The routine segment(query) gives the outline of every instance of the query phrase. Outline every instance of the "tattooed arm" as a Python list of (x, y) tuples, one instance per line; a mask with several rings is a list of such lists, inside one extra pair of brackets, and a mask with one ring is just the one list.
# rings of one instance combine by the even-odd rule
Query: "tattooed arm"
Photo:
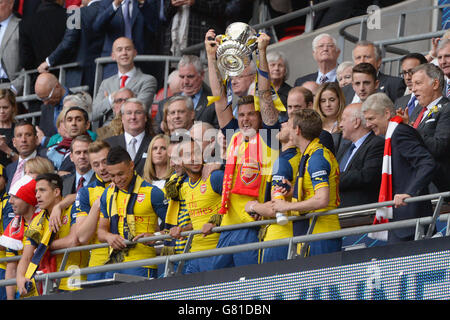
[(213, 29), (209, 29), (205, 36), (205, 46), (207, 55), (208, 65), (209, 80), (211, 89), (213, 96), (221, 96), (220, 100), (215, 102), (215, 108), (220, 128), (224, 127), (232, 120), (233, 116), (231, 107), (227, 108), (227, 101), (225, 89), (222, 83), (222, 76), (217, 64), (216, 54), (217, 48), (219, 44), (216, 39), (216, 35)]
[[(275, 107), (273, 103), (271, 91), (270, 78), (266, 78), (260, 74), (258, 74), (258, 93), (260, 101), (260, 110), (262, 119), (265, 124), (270, 126), (275, 124), (278, 120), (278, 111)], [(261, 33), (257, 40), (258, 44), (259, 56), (259, 70), (266, 72), (269, 76), (269, 71), (268, 64), (266, 56), (266, 50), (270, 40), (270, 38), (267, 34)]]

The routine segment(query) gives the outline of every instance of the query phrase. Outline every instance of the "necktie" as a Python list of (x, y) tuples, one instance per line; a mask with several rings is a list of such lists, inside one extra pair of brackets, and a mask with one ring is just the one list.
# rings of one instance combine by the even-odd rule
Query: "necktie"
[(129, 10), (130, 0), (124, 0), (123, 4), (122, 5), (124, 6), (123, 13), (125, 28), (125, 37), (132, 39), (132, 28), (131, 23), (130, 14)]
[(447, 85), (446, 96), (448, 99), (450, 96), (450, 81), (447, 81)]
[(414, 128), (417, 128), (421, 122), (421, 121), (423, 117), (424, 112), (427, 110), (427, 107), (423, 107), (421, 111), (418, 116), (413, 125)]
[(351, 155), (353, 151), (356, 147), (354, 143), (353, 142), (346, 152), (340, 162), (340, 171), (345, 171), (347, 165)]
[(23, 159), (19, 161), (17, 168), (14, 174), (13, 178), (11, 182), (10, 187), (14, 185), (14, 183), (20, 179), (22, 177), (23, 173), (24, 165), (26, 161), (24, 160), (26, 159)]
[(326, 75), (322, 75), (319, 81), (320, 81), (320, 84), (322, 84), (326, 82), (327, 82), (328, 78)]
[(415, 106), (415, 102), (417, 99), (413, 94), (410, 100), (407, 105), (408, 109), (408, 113), (411, 118), (412, 111), (414, 110), (414, 109), (416, 105)]
[(125, 86), (126, 81), (129, 77), (127, 75), (123, 75), (122, 77), (121, 75), (121, 79), (120, 88), (126, 87)]
[(78, 192), (83, 186), (84, 184), (84, 180), (85, 180), (83, 176), (82, 175), (79, 179), (76, 191)]
[(137, 142), (136, 138), (133, 137), (130, 142), (130, 146), (128, 151), (132, 160), (134, 160), (134, 159), (136, 155), (136, 142)]

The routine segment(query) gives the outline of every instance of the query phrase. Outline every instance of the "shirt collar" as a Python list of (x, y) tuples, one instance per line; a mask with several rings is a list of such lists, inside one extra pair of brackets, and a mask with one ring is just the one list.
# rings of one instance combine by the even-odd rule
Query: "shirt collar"
[(440, 97), (430, 103), (427, 107), (428, 111), (429, 110), (436, 105), (437, 105), (440, 100), (441, 98), (442, 100), (442, 96), (440, 96)]
[(127, 75), (130, 79), (131, 78), (136, 74), (136, 67), (133, 67), (131, 70), (123, 74), (119, 71), (118, 73), (119, 77), (119, 80), (123, 75)]
[(90, 170), (86, 173), (82, 175), (83, 174), (81, 174), (76, 171), (76, 185), (78, 185), (78, 182), (81, 177), (84, 177), (85, 181), (86, 182), (88, 183), (91, 179), (94, 173), (94, 172), (92, 169)]
[[(137, 145), (140, 145), (145, 135), (145, 130), (136, 136), (134, 136), (135, 139), (136, 137), (136, 141)], [(124, 132), (124, 134), (126, 145), (128, 145), (133, 137), (131, 134)]]
[(366, 138), (370, 135), (371, 131), (369, 132), (360, 138), (355, 142), (354, 143), (355, 147), (356, 147), (355, 149), (359, 148), (364, 142)]
[(21, 158), (23, 157), (19, 156), (19, 160), (17, 161), (21, 162), (19, 161), (24, 160), (28, 161), (28, 160), (36, 157), (37, 153), (36, 149), (34, 152), (27, 157), (25, 158)]
[[(332, 70), (325, 74), (328, 79), (328, 82), (331, 82), (336, 80), (336, 68), (332, 69)], [(321, 80), (319, 79), (324, 75), (319, 69), (317, 80)]]

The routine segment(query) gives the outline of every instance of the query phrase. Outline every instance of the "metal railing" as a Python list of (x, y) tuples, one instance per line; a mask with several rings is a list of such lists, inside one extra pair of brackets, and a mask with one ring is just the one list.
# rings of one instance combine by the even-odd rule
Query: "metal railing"
[[(371, 232), (388, 231), (403, 228), (416, 227), (415, 240), (427, 239), (432, 236), (437, 221), (447, 221), (446, 236), (450, 235), (450, 213), (440, 214), (444, 198), (450, 197), (450, 192), (445, 192), (408, 198), (404, 202), (409, 203), (438, 199), (432, 216), (393, 222), (382, 224), (351, 227), (325, 233), (311, 234), (314, 221), (319, 217), (327, 215), (340, 215), (360, 212), (393, 205), (393, 201), (382, 202), (337, 209), (316, 213), (309, 213), (299, 216), (291, 216), (287, 218), (292, 221), (311, 219), (310, 227), (306, 235), (296, 236), (289, 238), (238, 245), (190, 253), (185, 253), (166, 256), (160, 256), (152, 258), (120, 263), (63, 271), (63, 265), (58, 272), (36, 275), (34, 280), (46, 283), (53, 280), (74, 276), (105, 272), (152, 265), (165, 264), (164, 276), (169, 277), (175, 275), (174, 263), (181, 262), (192, 259), (270, 248), (281, 246), (289, 246), (287, 259), (292, 259), (296, 257), (297, 244), (302, 243), (306, 244), (315, 241), (339, 238), (347, 236), (363, 234)], [(270, 219), (234, 225), (213, 228), (212, 232), (220, 232), (266, 225), (271, 224), (276, 224), (276, 219)], [(66, 260), (69, 253), (108, 247), (107, 243), (82, 246), (52, 251), (52, 254), (64, 254), (63, 260)], [(127, 244), (140, 243), (170, 239), (170, 235), (159, 235), (140, 239), (135, 242), (126, 241)], [(16, 285), (16, 279), (0, 280), (0, 287), (5, 286)], [(182, 236), (191, 238), (197, 234), (201, 234), (200, 230), (181, 232)], [(21, 256), (0, 259), (0, 262), (17, 261)], [(424, 230), (428, 225), (428, 230), (425, 234)], [(178, 270), (182, 269), (179, 264)], [(300, 257), (304, 257), (301, 252)]]
[[(379, 45), (382, 55), (383, 61), (380, 69), (383, 71), (386, 63), (391, 63), (398, 62), (402, 57), (411, 52), (408, 50), (394, 45), (396, 45), (420, 41), (432, 39), (434, 37), (441, 37), (445, 32), (445, 30), (438, 30), (440, 29), (437, 24), (439, 21), (435, 19), (432, 29), (437, 31), (429, 32), (407, 36), (405, 35), (406, 29), (407, 31), (406, 24), (407, 15), (422, 12), (440, 10), (444, 8), (450, 7), (450, 3), (445, 5), (429, 6), (418, 8), (387, 13), (383, 13), (383, 19), (390, 17), (398, 17), (397, 34), (393, 37), (389, 39), (379, 40), (373, 41), (375, 45)], [(338, 41), (341, 52), (338, 62), (342, 62), (344, 54), (345, 44), (345, 40), (355, 43), (361, 40), (367, 40), (368, 30), (368, 22), (369, 16), (365, 14), (365, 16), (353, 18), (342, 23), (339, 29), (339, 37)], [(359, 33), (357, 36), (352, 34), (347, 31), (348, 27), (359, 25)], [(398, 55), (399, 56), (388, 58), (385, 57), (387, 52)], [(392, 71), (392, 67), (390, 67), (390, 71)], [(398, 73), (393, 75), (398, 76)]]

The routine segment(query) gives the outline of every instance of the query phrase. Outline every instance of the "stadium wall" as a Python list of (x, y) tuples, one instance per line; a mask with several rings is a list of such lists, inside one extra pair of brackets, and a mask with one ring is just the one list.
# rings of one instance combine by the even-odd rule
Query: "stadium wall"
[(410, 300), (447, 299), (450, 295), (450, 242), (447, 236), (425, 240), (347, 251), (301, 259), (217, 270), (209, 272), (158, 279), (86, 289), (77, 292), (45, 296), (36, 299), (76, 299), (89, 300), (107, 299), (130, 300), (189, 300), (193, 299), (204, 300), (311, 300)]

